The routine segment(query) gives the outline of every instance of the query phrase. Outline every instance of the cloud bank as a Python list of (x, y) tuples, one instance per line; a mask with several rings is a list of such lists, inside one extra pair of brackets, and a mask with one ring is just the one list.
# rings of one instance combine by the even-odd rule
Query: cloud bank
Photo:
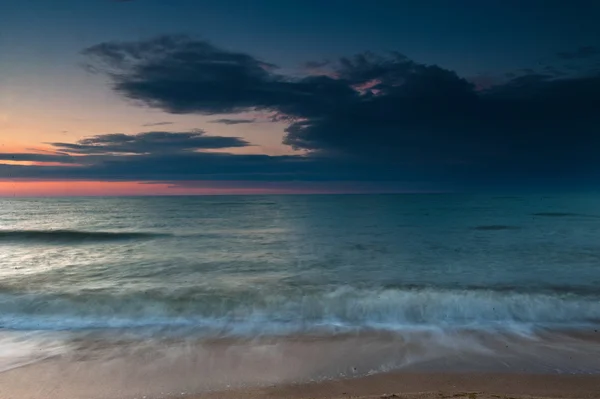
[(182, 152), (212, 149), (219, 149), (249, 146), (248, 142), (240, 138), (234, 137), (208, 136), (201, 129), (189, 132), (164, 132), (158, 131), (144, 132), (133, 135), (118, 133), (100, 135), (82, 139), (75, 143), (54, 142), (50, 144), (58, 150), (72, 154), (102, 155), (113, 154), (148, 154)]
[[(136, 104), (174, 114), (229, 115), (238, 113), (261, 112), (273, 115), (273, 120), (287, 123), (283, 144), (308, 152), (306, 156), (280, 157), (201, 153), (205, 150), (242, 147), (250, 144), (239, 138), (207, 136), (203, 131), (187, 133), (149, 132), (134, 136), (112, 134), (85, 139), (76, 143), (52, 143), (56, 149), (74, 155), (96, 157), (87, 167), (89, 173), (152, 179), (180, 180), (191, 175), (218, 179), (261, 180), (416, 180), (467, 185), (587, 180), (596, 181), (600, 167), (596, 149), (600, 143), (600, 112), (596, 112), (600, 89), (600, 73), (567, 73), (551, 66), (487, 80), (485, 85), (477, 85), (442, 66), (421, 64), (397, 52), (383, 55), (365, 53), (330, 61), (307, 63), (305, 77), (286, 76), (274, 64), (245, 53), (223, 49), (208, 42), (183, 36), (163, 36), (144, 41), (100, 43), (83, 51), (93, 68), (107, 75), (115, 92)], [(561, 60), (586, 59), (596, 55), (596, 47), (582, 47), (557, 55)], [(218, 118), (210, 122), (232, 125), (255, 122), (244, 118)]]

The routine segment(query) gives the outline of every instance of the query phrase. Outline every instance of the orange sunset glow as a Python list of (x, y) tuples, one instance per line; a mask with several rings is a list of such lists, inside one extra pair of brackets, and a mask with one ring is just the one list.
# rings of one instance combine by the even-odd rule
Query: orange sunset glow
[(158, 194), (167, 185), (153, 185), (141, 184), (138, 182), (110, 182), (88, 181), (0, 181), (0, 196), (87, 196), (116, 195), (147, 195)]
[(193, 187), (177, 187), (167, 183), (148, 184), (143, 182), (114, 182), (92, 181), (0, 181), (0, 197), (25, 196), (97, 196), (127, 196), (150, 195), (230, 195), (275, 193), (288, 194), (302, 192), (298, 190), (282, 190), (262, 188)]

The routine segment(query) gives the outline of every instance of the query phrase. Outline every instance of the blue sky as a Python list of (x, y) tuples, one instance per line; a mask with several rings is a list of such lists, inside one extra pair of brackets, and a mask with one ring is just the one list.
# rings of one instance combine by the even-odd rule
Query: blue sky
[(557, 52), (597, 41), (600, 34), (597, 19), (598, 5), (592, 1), (476, 1), (472, 0), (452, 1), (339, 1), (250, 1), (139, 0), (120, 2), (105, 0), (84, 1), (70, 0), (13, 2), (5, 0), (2, 4), (3, 50), (14, 55), (14, 64), (25, 61), (41, 60), (60, 67), (75, 66), (79, 50), (99, 42), (113, 40), (140, 39), (164, 33), (184, 33), (198, 36), (227, 48), (247, 51), (258, 57), (267, 58), (284, 67), (293, 68), (309, 59), (317, 60), (366, 51), (399, 51), (421, 62), (439, 64), (465, 74), (491, 73), (531, 66), (540, 59), (551, 56)]

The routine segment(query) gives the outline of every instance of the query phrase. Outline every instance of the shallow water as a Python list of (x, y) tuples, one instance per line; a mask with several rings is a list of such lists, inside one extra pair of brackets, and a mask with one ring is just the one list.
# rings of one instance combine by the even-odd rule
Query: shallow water
[[(259, 361), (271, 365), (261, 372), (248, 373), (247, 383), (273, 379), (300, 380), (405, 367), (500, 369), (524, 367), (532, 371), (596, 373), (597, 335), (600, 318), (600, 197), (591, 195), (502, 197), (454, 195), (356, 195), (348, 196), (263, 196), (41, 199), (0, 199), (0, 371), (58, 356), (65, 362), (134, 362), (141, 344), (153, 355), (182, 365), (194, 359), (204, 374), (210, 373), (202, 356), (207, 356), (224, 377), (228, 367), (239, 375), (242, 365)], [(228, 344), (233, 357), (213, 354), (211, 345), (222, 346)], [(319, 353), (329, 353), (327, 362)]]

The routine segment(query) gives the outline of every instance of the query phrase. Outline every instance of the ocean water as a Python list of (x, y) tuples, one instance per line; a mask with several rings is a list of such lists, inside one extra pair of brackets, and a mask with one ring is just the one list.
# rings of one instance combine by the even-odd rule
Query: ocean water
[(81, 369), (125, 380), (118, 391), (133, 395), (143, 390), (211, 389), (238, 384), (257, 384), (359, 375), (392, 369), (491, 370), (572, 373), (597, 373), (600, 366), (600, 195), (532, 196), (435, 195), (354, 195), (77, 198), (0, 198), (0, 373), (55, 366), (63, 373), (50, 372), (54, 386), (84, 381)]

